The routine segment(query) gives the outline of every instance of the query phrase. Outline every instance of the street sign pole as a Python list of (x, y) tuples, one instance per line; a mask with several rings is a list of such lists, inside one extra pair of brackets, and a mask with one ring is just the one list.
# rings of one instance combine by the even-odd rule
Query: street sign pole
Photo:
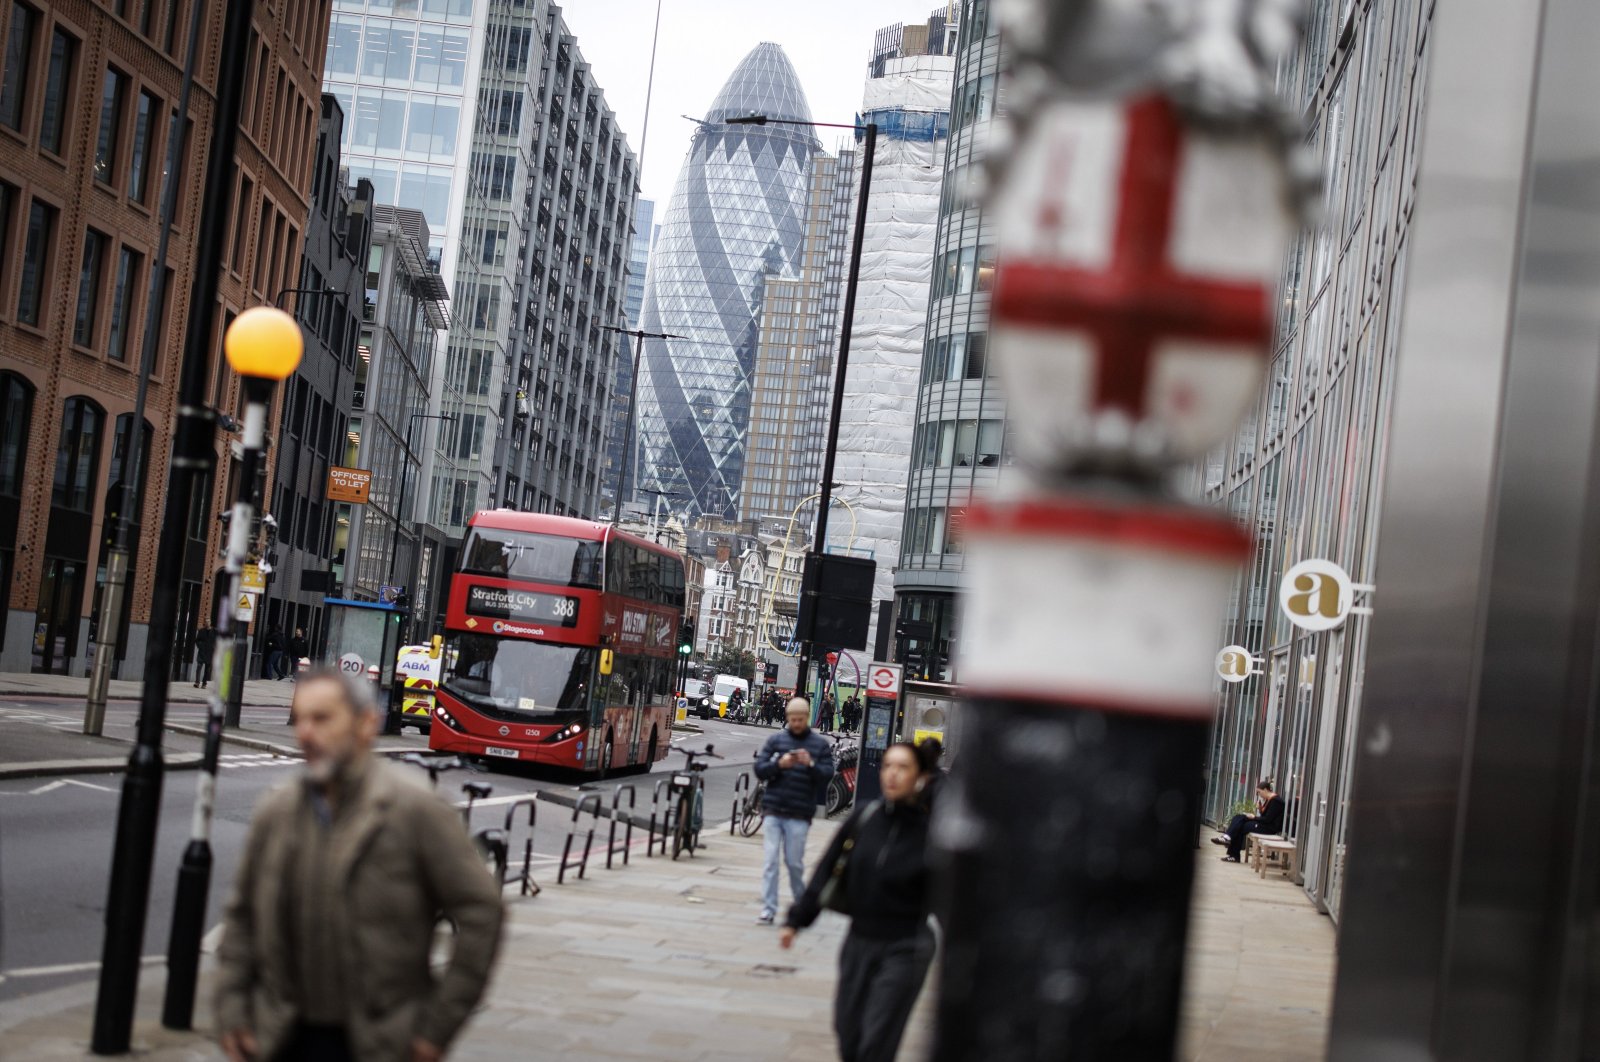
[[(1087, 1062), (1175, 1058), (1207, 739), (1215, 709), (1216, 637), (1251, 541), (1228, 513), (1175, 498), (1166, 484), (1231, 436), (1256, 399), (1272, 348), (1275, 294), (1291, 232), (1303, 136), (1276, 97), (1277, 49), (1294, 46), (1295, 3), (1223, 0), (1198, 6), (1175, 34), (1164, 5), (1119, 5), (1116, 14), (1084, 18), (1085, 3), (1013, 0), (1001, 14), (1015, 94), (987, 161), (997, 263), (989, 314), (989, 356), (1004, 383), (1018, 477), (967, 508), (963, 525), (965, 584), (958, 667), (966, 697), (960, 747), (934, 826), (940, 921), (946, 931), (933, 1062), (994, 1058)], [(937, 645), (922, 653), (924, 670), (938, 672)]]
[[(105, 932), (90, 1048), (100, 1055), (126, 1053), (131, 1039), (160, 806), (163, 766), (160, 748), (168, 696), (171, 652), (177, 638), (176, 624), (179, 592), (196, 479), (213, 470), (215, 417), (205, 396), (214, 358), (210, 347), (223, 245), (226, 238), (235, 177), (234, 153), (243, 91), (241, 76), (214, 77), (215, 90), (204, 187), (198, 218), (183, 354), (177, 385), (177, 414), (164, 512), (156, 556), (136, 745), (129, 758), (120, 798), (105, 920)], [(227, 0), (223, 13), (217, 69), (228, 75), (248, 66), (253, 0)]]

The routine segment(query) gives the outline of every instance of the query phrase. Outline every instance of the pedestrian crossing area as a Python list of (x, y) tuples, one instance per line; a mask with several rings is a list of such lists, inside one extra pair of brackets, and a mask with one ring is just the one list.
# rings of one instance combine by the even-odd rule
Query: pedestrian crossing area
[(230, 753), (220, 755), (218, 760), (219, 768), (228, 769), (296, 766), (304, 762), (303, 757), (266, 752), (257, 753)]

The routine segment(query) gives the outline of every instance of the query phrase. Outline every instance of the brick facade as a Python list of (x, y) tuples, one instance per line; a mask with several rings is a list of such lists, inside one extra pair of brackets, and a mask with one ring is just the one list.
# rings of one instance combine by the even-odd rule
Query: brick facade
[[(151, 269), (157, 247), (162, 180), (194, 0), (6, 2), (0, 4), (0, 177), (7, 203), (0, 215), (0, 385), (20, 380), (30, 392), (24, 450), (12, 453), (21, 488), (7, 497), (0, 471), (0, 670), (47, 669), (85, 673), (109, 486), (118, 477), (113, 455), (117, 418), (134, 410)], [(218, 323), (298, 282), (302, 235), (308, 213), (330, 0), (257, 0), (243, 102), (234, 204), (226, 230)], [(147, 480), (130, 585), (132, 631), (122, 677), (139, 676), (166, 477), (219, 52), (223, 3), (201, 3), (201, 42), (189, 105), (187, 145), (178, 167), (179, 197), (167, 253), (168, 286), (146, 407), (150, 436)], [(225, 463), (190, 526), (207, 540), (203, 553), (192, 539), (181, 606), (186, 630), (207, 607), (217, 548), (216, 514), (228, 482)], [(35, 201), (57, 212), (42, 258), (40, 312), (31, 325), (18, 305), (32, 276), (28, 234)], [(63, 454), (62, 426), (68, 401), (81, 398), (101, 418), (90, 460), (80, 467)], [(207, 398), (220, 412), (237, 415), (241, 397), (216, 344)], [(102, 235), (98, 271), (86, 270), (86, 231)], [(60, 114), (59, 153), (47, 147), (51, 115)], [(15, 404), (0, 407), (0, 430), (24, 412)], [(231, 435), (219, 428), (216, 453), (225, 462)], [(71, 43), (71, 61), (63, 67), (60, 43)], [(111, 353), (120, 330), (123, 359)], [(56, 469), (70, 474), (58, 488)], [(79, 277), (95, 280), (86, 293)]]

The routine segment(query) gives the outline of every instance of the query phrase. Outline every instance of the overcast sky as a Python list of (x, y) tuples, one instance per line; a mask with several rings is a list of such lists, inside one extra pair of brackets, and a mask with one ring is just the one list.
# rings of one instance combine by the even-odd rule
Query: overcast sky
[[(795, 65), (816, 121), (850, 122), (860, 106), (866, 67), (876, 29), (902, 22), (923, 22), (933, 10), (946, 6), (938, 0), (663, 0), (650, 123), (641, 183), (643, 196), (657, 201), (656, 221), (660, 222), (694, 127), (679, 115), (703, 116), (722, 84), (742, 57), (763, 40), (778, 42)], [(656, 0), (570, 0), (562, 6), (563, 15), (636, 153), (640, 150)], [(821, 130), (818, 135), (830, 152), (845, 131)]]

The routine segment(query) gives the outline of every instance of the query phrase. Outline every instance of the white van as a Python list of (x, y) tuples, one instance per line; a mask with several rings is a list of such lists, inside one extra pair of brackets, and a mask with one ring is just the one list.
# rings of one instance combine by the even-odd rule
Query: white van
[(749, 682), (743, 678), (719, 673), (714, 680), (709, 704), (702, 717), (710, 718), (713, 713), (718, 716), (726, 716), (729, 702), (735, 690), (741, 691), (741, 697), (745, 704), (749, 704)]

